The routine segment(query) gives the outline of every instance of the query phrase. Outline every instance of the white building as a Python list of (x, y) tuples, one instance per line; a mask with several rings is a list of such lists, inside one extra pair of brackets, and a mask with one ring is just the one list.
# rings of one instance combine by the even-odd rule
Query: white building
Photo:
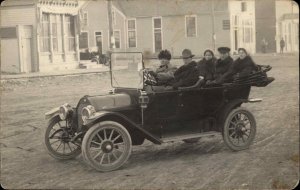
[(284, 52), (299, 52), (299, 8), (297, 3), (292, 1), (293, 0), (277, 0), (276, 3), (276, 51), (280, 53), (280, 40), (283, 38), (285, 42)]
[(77, 0), (70, 0), (66, 1), (62, 0), (58, 0), (54, 1), (50, 0), (9, 0), (1, 3), (1, 26), (0, 30), (1, 40), (1, 71), (17, 73), (24, 72), (48, 71), (55, 70), (77, 68), (79, 64), (78, 35), (78, 13), (80, 5)]
[(255, 41), (256, 37), (255, 32), (255, 2), (254, 0), (238, 1), (234, 0), (230, 0), (229, 2), (229, 6), (231, 22), (231, 44), (232, 50), (236, 50), (241, 47), (245, 48), (248, 52), (255, 53), (256, 51)]

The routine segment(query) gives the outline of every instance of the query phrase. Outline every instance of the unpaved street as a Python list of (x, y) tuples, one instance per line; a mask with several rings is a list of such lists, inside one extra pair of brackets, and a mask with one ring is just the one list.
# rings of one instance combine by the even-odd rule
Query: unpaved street
[(44, 113), (67, 102), (74, 106), (81, 97), (86, 94), (93, 95), (106, 93), (110, 88), (110, 81), (108, 73), (62, 77), (55, 77), (1, 81), (1, 133), (0, 137), (1, 149), (1, 183), (4, 188), (12, 189), (21, 188), (42, 189), (46, 188), (107, 189), (134, 189), (138, 188), (149, 189), (184, 189), (232, 189), (274, 189), (278, 188), (289, 189), (293, 188), (299, 179), (299, 69), (298, 56), (258, 56), (253, 59), (259, 64), (270, 64), (273, 68), (268, 74), (277, 79), (265, 88), (252, 88), (250, 98), (263, 98), (263, 102), (252, 104), (244, 104), (255, 116), (257, 123), (257, 134), (253, 145), (248, 150), (237, 152), (230, 151), (224, 144), (221, 136), (201, 139), (197, 144), (186, 144), (182, 142), (169, 143), (161, 145), (154, 145), (148, 141), (141, 146), (134, 147), (128, 162), (119, 170), (106, 173), (100, 173), (88, 167), (83, 161), (81, 156), (73, 160), (67, 161), (58, 161), (48, 155), (43, 145), (43, 134), (47, 124), (44, 118)]

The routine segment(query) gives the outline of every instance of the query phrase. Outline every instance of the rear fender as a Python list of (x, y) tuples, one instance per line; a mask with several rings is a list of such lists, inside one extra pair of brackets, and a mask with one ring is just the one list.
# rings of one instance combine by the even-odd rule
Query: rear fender
[(137, 145), (142, 144), (145, 138), (154, 143), (155, 144), (162, 144), (161, 140), (154, 136), (150, 133), (125, 116), (119, 113), (114, 112), (100, 111), (102, 112), (97, 112), (93, 117), (87, 120), (84, 124), (88, 129), (97, 123), (98, 123), (102, 121), (106, 121), (108, 120), (117, 122), (123, 125), (128, 131), (131, 136), (133, 143), (133, 145)]
[(230, 113), (230, 111), (236, 108), (241, 106), (243, 103), (247, 103), (249, 101), (246, 99), (233, 99), (235, 100), (231, 100), (224, 104), (221, 108), (217, 113), (216, 115), (217, 117), (217, 123), (219, 131), (222, 131), (223, 129), (224, 123), (228, 114)]

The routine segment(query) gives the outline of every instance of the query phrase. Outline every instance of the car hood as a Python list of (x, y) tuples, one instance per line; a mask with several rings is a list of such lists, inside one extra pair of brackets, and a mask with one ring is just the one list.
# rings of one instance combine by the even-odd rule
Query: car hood
[(86, 98), (90, 105), (92, 105), (95, 109), (97, 111), (108, 109), (110, 109), (120, 107), (124, 107), (132, 105), (132, 102), (130, 96), (127, 94), (123, 94), (123, 93), (121, 94), (114, 94), (98, 96), (94, 96), (86, 97)]

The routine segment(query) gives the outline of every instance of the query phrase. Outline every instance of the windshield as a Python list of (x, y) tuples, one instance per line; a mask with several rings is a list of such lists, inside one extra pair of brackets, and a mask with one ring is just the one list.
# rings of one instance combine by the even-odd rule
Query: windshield
[(142, 72), (143, 68), (143, 60), (142, 53), (133, 53), (129, 52), (123, 53), (117, 52), (119, 53), (112, 53), (111, 56), (111, 74), (112, 86), (115, 88), (133, 88), (142, 89), (143, 87), (143, 76)]

